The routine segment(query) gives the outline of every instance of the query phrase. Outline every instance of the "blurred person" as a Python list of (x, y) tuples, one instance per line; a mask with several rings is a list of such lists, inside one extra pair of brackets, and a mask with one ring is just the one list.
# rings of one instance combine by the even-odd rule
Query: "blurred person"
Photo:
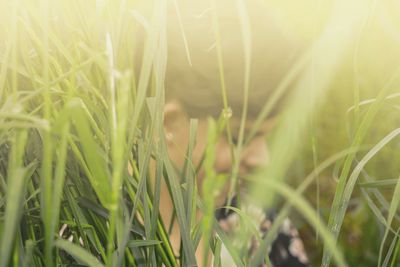
[[(221, 86), (221, 66), (218, 62), (218, 51), (221, 51), (223, 74), (229, 108), (232, 112), (232, 116), (229, 120), (229, 125), (232, 136), (232, 141), (224, 133), (219, 137), (216, 147), (214, 168), (217, 173), (231, 174), (232, 168), (231, 144), (236, 145), (243, 108), (245, 81), (245, 55), (238, 8), (235, 1), (224, 0), (216, 1), (214, 6), (207, 1), (178, 1), (179, 16), (173, 6), (168, 13), (168, 60), (166, 72), (166, 101), (164, 113), (164, 128), (166, 135), (169, 157), (177, 169), (181, 170), (184, 166), (186, 150), (189, 143), (190, 118), (198, 118), (198, 123), (196, 144), (192, 156), (193, 166), (199, 166), (207, 144), (208, 117), (218, 118), (224, 108)], [(303, 46), (290, 32), (282, 19), (266, 7), (263, 1), (251, 0), (245, 2), (251, 30), (249, 98), (245, 129), (245, 138), (259, 113), (291, 66), (301, 54)], [(308, 260), (298, 233), (287, 219), (281, 229), (279, 234), (268, 253), (273, 266), (308, 266)], [(254, 136), (243, 148), (240, 156), (239, 179), (255, 169), (268, 162), (268, 150), (265, 136), (272, 130), (282, 104), (281, 100), (272, 113), (261, 125)], [(231, 210), (218, 209), (215, 214), (225, 232), (232, 232), (238, 225), (238, 215)], [(169, 222), (173, 215), (174, 206), (164, 182), (161, 191), (160, 213), (164, 222)], [(274, 216), (260, 209), (256, 209), (259, 230), (262, 236), (268, 231)], [(180, 243), (179, 225), (175, 222), (170, 238), (175, 251), (178, 252)], [(227, 201), (229, 182), (221, 190), (216, 202), (217, 207), (222, 207)], [(205, 171), (200, 168), (196, 180), (199, 193), (201, 194)], [(238, 194), (245, 199), (245, 191), (240, 187)], [(255, 243), (249, 246), (249, 253), (257, 247)], [(230, 204), (234, 206), (238, 205), (236, 196)], [(178, 19), (180, 16), (183, 27), (183, 32)], [(201, 246), (196, 254), (201, 255)], [(230, 266), (228, 262), (223, 266)]]

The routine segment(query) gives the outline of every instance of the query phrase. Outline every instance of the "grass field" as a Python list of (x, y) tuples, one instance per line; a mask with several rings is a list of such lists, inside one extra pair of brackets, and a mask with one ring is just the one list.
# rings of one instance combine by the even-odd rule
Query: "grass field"
[[(278, 96), (290, 86), (295, 88), (281, 116), (277, 127), (267, 139), (271, 154), (269, 164), (246, 178), (254, 183), (253, 194), (261, 205), (278, 207), (279, 215), (273, 228), (261, 242), (261, 247), (252, 259), (243, 257), (243, 252), (234, 247), (215, 222), (212, 185), (199, 197), (195, 185), (196, 172), (188, 167), (180, 176), (175, 170), (167, 154), (163, 128), (163, 110), (165, 99), (165, 67), (172, 58), (166, 56), (168, 41), (166, 32), (167, 6), (176, 4), (179, 11), (179, 1), (93, 1), (38, 1), (16, 0), (0, 2), (0, 266), (196, 266), (195, 252), (201, 236), (209, 241), (207, 248), (214, 256), (213, 266), (220, 266), (221, 243), (226, 247), (237, 266), (258, 266), (265, 258), (265, 249), (274, 237), (280, 222), (288, 213), (300, 231), (313, 266), (400, 266), (400, 169), (400, 112), (400, 4), (393, 0), (377, 1), (341, 0), (323, 1), (311, 0), (295, 2), (265, 0), (266, 6), (280, 16), (292, 33), (310, 46), (288, 71), (260, 115), (260, 121), (270, 113)], [(174, 255), (168, 233), (168, 222), (163, 222), (159, 215), (161, 179), (168, 181), (182, 240), (180, 255)], [(247, 27), (246, 1), (231, 1), (237, 7), (244, 43), (251, 41), (251, 27)], [(212, 150), (219, 131), (210, 132), (204, 164), (209, 179), (214, 178)], [(230, 117), (222, 115), (220, 120), (209, 120), (216, 130)], [(204, 218), (199, 224), (195, 219), (196, 206), (204, 211)], [(154, 183), (149, 182), (151, 161), (156, 166)], [(193, 120), (190, 136), (194, 137), (196, 128)], [(243, 75), (251, 75), (251, 69), (245, 68)], [(192, 138), (188, 150), (192, 149), (196, 141)], [(190, 152), (186, 166), (190, 165)]]

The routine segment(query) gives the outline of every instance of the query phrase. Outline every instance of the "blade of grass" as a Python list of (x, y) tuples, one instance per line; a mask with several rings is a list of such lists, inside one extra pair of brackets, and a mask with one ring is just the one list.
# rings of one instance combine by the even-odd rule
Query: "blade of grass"
[[(400, 129), (396, 129), (389, 134), (384, 138), (367, 153), (354, 169), (347, 182), (343, 191), (341, 199), (339, 200), (336, 199), (336, 195), (338, 192), (337, 190), (335, 194), (335, 200), (339, 203), (333, 203), (337, 205), (337, 207), (334, 211), (335, 213), (330, 213), (330, 224), (327, 224), (331, 230), (336, 243), (343, 221), (354, 187), (361, 172), (370, 159), (376, 155), (380, 150), (396, 137), (400, 134)], [(329, 266), (330, 256), (328, 252), (325, 252), (323, 259), (323, 266)], [(335, 207), (333, 205), (332, 209)]]
[(353, 58), (353, 73), (354, 79), (353, 84), (354, 106), (354, 111), (355, 125), (357, 126), (359, 125), (360, 117), (359, 102), (360, 104), (360, 84), (359, 61), (359, 56), (360, 46), (362, 39), (363, 35), (364, 35), (367, 28), (370, 25), (372, 16), (376, 8), (378, 2), (377, 0), (373, 0), (372, 4), (369, 5), (369, 8), (357, 35), (354, 53)]
[(187, 219), (188, 228), (192, 229), (193, 221), (196, 212), (195, 209), (196, 206), (194, 200), (196, 183), (193, 163), (192, 158), (193, 151), (196, 144), (197, 129), (198, 125), (198, 120), (192, 119), (190, 121), (189, 142), (182, 174), (184, 179), (180, 179), (186, 184), (186, 193), (184, 196), (184, 200)]
[(67, 107), (59, 117), (60, 121), (60, 142), (56, 152), (57, 160), (54, 175), (53, 187), (52, 202), (53, 206), (50, 230), (51, 233), (54, 233), (58, 224), (60, 214), (60, 209), (62, 197), (62, 191), (64, 186), (65, 174), (66, 170), (65, 166), (67, 159), (68, 140), (69, 128), (70, 128), (69, 117), (70, 111)]
[(250, 73), (252, 50), (251, 48), (252, 44), (252, 40), (250, 23), (245, 2), (241, 0), (237, 0), (236, 2), (239, 15), (243, 45), (244, 59), (244, 78), (243, 101), (243, 105), (240, 124), (239, 128), (238, 143), (234, 150), (233, 161), (232, 173), (230, 181), (230, 186), (228, 194), (228, 205), (230, 205), (235, 193), (234, 191), (237, 189), (237, 181), (241, 160), (241, 155), (243, 146), (244, 138), (244, 133), (246, 122), (247, 117), (248, 105), (250, 81)]
[(169, 184), (170, 189), (172, 198), (176, 212), (177, 217), (180, 229), (181, 238), (183, 243), (183, 251), (185, 256), (186, 266), (197, 266), (193, 244), (191, 240), (190, 231), (187, 226), (187, 221), (185, 209), (183, 201), (183, 196), (180, 184), (178, 180), (177, 181), (177, 176), (171, 163), (167, 155), (166, 141), (162, 138), (162, 153), (164, 160), (164, 165), (167, 183)]
[[(390, 206), (388, 201), (387, 201), (385, 197), (379, 190), (374, 188), (370, 188), (369, 190), (375, 197), (381, 206), (381, 213), (386, 212), (388, 211)], [(366, 182), (370, 182), (374, 180), (373, 179), (370, 175), (369, 176), (365, 169), (362, 172), (364, 179)], [(398, 214), (395, 215), (396, 220), (400, 220), (400, 215)], [(385, 221), (384, 219), (383, 222)]]
[[(385, 258), (382, 264), (382, 267), (387, 267), (391, 258), (392, 255), (394, 255), (395, 258), (396, 256), (396, 254), (393, 254), (393, 251), (395, 250), (397, 242), (398, 242), (399, 238), (398, 236), (395, 236), (392, 241), (390, 246), (387, 251)], [(399, 230), (397, 231), (398, 235), (400, 233)], [(382, 240), (382, 244), (384, 243)], [(378, 263), (379, 264), (380, 264), (379, 260)]]
[(110, 183), (109, 180), (109, 172), (106, 166), (105, 160), (97, 151), (102, 150), (92, 137), (93, 135), (88, 123), (87, 119), (86, 114), (82, 111), (80, 103), (75, 101), (71, 101), (72, 109), (75, 115), (73, 119), (73, 123), (78, 134), (82, 148), (81, 152), (90, 173), (93, 177), (90, 181), (93, 188), (97, 194), (101, 202), (105, 207), (109, 207), (110, 203), (111, 203), (110, 199), (109, 188)]
[[(41, 169), (41, 214), (44, 225), (45, 237), (45, 247), (44, 251), (45, 257), (45, 263), (47, 267), (52, 267), (54, 263), (52, 251), (53, 243), (53, 234), (51, 231), (52, 210), (50, 206), (52, 201), (52, 194), (51, 190), (52, 186), (52, 182), (53, 144), (50, 132), (43, 132), (43, 159)], [(42, 71), (42, 77), (45, 84), (45, 91), (43, 92), (44, 106), (43, 112), (45, 120), (50, 120), (52, 113), (49, 80), (50, 82), (50, 65), (49, 42), (48, 33), (50, 29), (49, 25), (50, 5), (49, 1), (45, 0), (42, 0), (40, 4), (43, 12), (40, 25), (42, 25), (42, 47), (40, 54), (43, 66)]]
[(29, 168), (33, 168), (33, 165), (25, 168), (22, 166), (24, 158), (24, 152), (27, 139), (27, 132), (24, 131), (15, 136), (9, 161), (9, 171), (8, 188), (6, 198), (5, 220), (3, 230), (1, 237), (0, 256), (0, 267), (7, 267), (11, 255), (17, 229), (21, 215), (22, 208), (24, 200), (25, 189), (25, 185)]
[(127, 244), (128, 247), (141, 247), (154, 246), (162, 243), (161, 241), (155, 240), (130, 240)]
[(3, 267), (9, 266), (8, 264), (12, 251), (15, 235), (21, 214), (22, 199), (24, 194), (25, 174), (25, 169), (14, 169), (14, 175), (9, 177), (14, 181), (10, 185), (8, 192), (5, 216), (6, 220), (5, 220), (3, 232), (1, 241), (0, 266)]
[(33, 254), (35, 246), (34, 242), (31, 240), (27, 240), (25, 243), (25, 253), (24, 258), (22, 263), (22, 267), (29, 267), (33, 265), (32, 262)]
[(394, 267), (397, 261), (396, 261), (400, 254), (400, 238), (398, 238), (397, 244), (394, 255), (391, 262), (391, 267)]
[[(367, 204), (380, 223), (382, 223), (385, 227), (387, 224), (386, 220), (382, 214), (382, 209), (381, 209), (378, 207), (377, 206), (371, 198), (365, 189), (361, 189), (361, 191), (364, 197), (367, 202)], [(396, 232), (393, 228), (390, 229), (392, 233), (396, 234)]]
[(184, 28), (182, 21), (181, 14), (178, 4), (177, 0), (173, 0), (173, 2), (178, 19), (179, 27), (180, 27), (181, 35), (183, 40), (185, 51), (189, 65), (192, 66), (192, 62), (186, 36)]
[(211, 238), (213, 227), (214, 213), (215, 205), (215, 197), (219, 191), (226, 182), (226, 175), (222, 175), (217, 173), (214, 167), (216, 158), (216, 147), (218, 140), (218, 130), (217, 123), (211, 118), (208, 119), (207, 142), (205, 151), (204, 164), (204, 174), (202, 189), (202, 194), (204, 201), (204, 213), (201, 226), (202, 230), (203, 238), (203, 244), (207, 244), (206, 245), (203, 250), (203, 267), (207, 264), (208, 260), (209, 252), (209, 243)]
[(100, 262), (92, 255), (88, 252), (79, 246), (66, 240), (59, 239), (55, 241), (55, 246), (65, 251), (75, 258), (91, 267), (104, 267), (104, 265)]
[(12, 44), (9, 42), (8, 41), (6, 48), (3, 61), (1, 65), (0, 72), (0, 99), (5, 99), (3, 96), (4, 92), (6, 88), (5, 84), (6, 84), (7, 77), (7, 73), (9, 66), (9, 56), (10, 58)]
[(221, 240), (217, 237), (215, 239), (214, 259), (213, 266), (216, 267), (221, 267), (221, 252), (222, 244)]
[[(392, 199), (390, 205), (389, 212), (387, 218), (387, 222), (385, 232), (380, 246), (379, 253), (378, 266), (381, 266), (381, 263), (383, 255), (384, 246), (389, 233), (389, 231), (395, 215), (400, 204), (400, 177), (397, 182), (396, 186), (394, 190)], [(386, 257), (390, 257), (390, 256), (389, 252)]]
[(363, 188), (393, 188), (393, 186), (397, 185), (399, 179), (383, 179), (378, 181), (364, 182), (358, 182), (357, 185)]

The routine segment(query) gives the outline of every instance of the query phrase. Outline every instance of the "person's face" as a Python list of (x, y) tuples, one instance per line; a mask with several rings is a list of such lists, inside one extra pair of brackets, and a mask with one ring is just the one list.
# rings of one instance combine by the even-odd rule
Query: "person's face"
[[(185, 161), (185, 156), (189, 141), (190, 118), (177, 102), (171, 102), (166, 104), (164, 119), (164, 124), (168, 147), (168, 152), (171, 159), (178, 168), (182, 168)], [(263, 123), (254, 136), (242, 150), (239, 168), (239, 177), (243, 177), (252, 170), (267, 162), (268, 158), (268, 153), (265, 136), (273, 126), (273, 121), (267, 121)], [(233, 160), (232, 162), (230, 143), (226, 134), (222, 134), (215, 147), (216, 154), (214, 168), (217, 173), (230, 173), (232, 170)], [(198, 123), (196, 145), (193, 151), (192, 158), (193, 165), (197, 166), (200, 162), (207, 144), (207, 139), (208, 123), (206, 118), (199, 118)], [(233, 142), (238, 139), (240, 123), (240, 118), (230, 118), (230, 126)], [(245, 138), (249, 132), (253, 123), (252, 119), (246, 122)], [(198, 177), (198, 181), (200, 188), (202, 183), (203, 173), (201, 169)], [(227, 192), (222, 192), (223, 195)]]

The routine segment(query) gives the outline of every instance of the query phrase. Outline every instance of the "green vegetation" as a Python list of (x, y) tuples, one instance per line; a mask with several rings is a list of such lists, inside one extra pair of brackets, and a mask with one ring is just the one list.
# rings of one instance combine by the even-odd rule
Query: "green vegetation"
[[(331, 1), (322, 5), (310, 0), (297, 12), (316, 16), (300, 23), (292, 16), (297, 4), (282, 4), (278, 1), (267, 1), (269, 7), (286, 16), (288, 27), (313, 44), (290, 70), (260, 114), (259, 123), (268, 116), (281, 95), (296, 81), (293, 95), (280, 118), (278, 126), (268, 138), (271, 155), (269, 164), (247, 178), (255, 185), (253, 195), (261, 205), (282, 207), (273, 228), (261, 242), (261, 247), (252, 259), (248, 259), (233, 246), (214, 219), (214, 191), (227, 180), (213, 170), (216, 140), (223, 131), (229, 116), (224, 116), (230, 102), (224, 98), (225, 109), (218, 120), (209, 119), (208, 144), (202, 164), (206, 174), (203, 197), (199, 197), (195, 182), (196, 168), (191, 163), (191, 154), (196, 141), (197, 120), (191, 120), (190, 138), (184, 170), (178, 174), (169, 158), (163, 131), (164, 82), (167, 59), (166, 16), (167, 0), (159, 0), (145, 4), (134, 1), (37, 1), (1, 1), (0, 9), (0, 266), (196, 266), (195, 252), (203, 235), (214, 258), (213, 265), (219, 266), (222, 243), (227, 248), (237, 266), (258, 266), (265, 258), (265, 249), (275, 236), (280, 222), (289, 214), (300, 228), (313, 266), (400, 266), (400, 217), (399, 140), (400, 36), (398, 4), (357, 1)], [(180, 255), (174, 255), (168, 232), (168, 222), (163, 222), (159, 216), (160, 194), (162, 178), (168, 183), (182, 240)], [(244, 75), (246, 81), (251, 74), (249, 58), (250, 27), (247, 23), (245, 1), (238, 0), (238, 16), (243, 26), (239, 31), (244, 40), (246, 63)], [(240, 157), (242, 147), (250, 138), (243, 133), (245, 120), (243, 116), (237, 147), (232, 147), (236, 158)], [(203, 220), (196, 222), (196, 207), (203, 210)], [(237, 179), (238, 163), (233, 165), (233, 180)], [(251, 86), (245, 82), (244, 93)], [(221, 70), (222, 91), (224, 76)]]

